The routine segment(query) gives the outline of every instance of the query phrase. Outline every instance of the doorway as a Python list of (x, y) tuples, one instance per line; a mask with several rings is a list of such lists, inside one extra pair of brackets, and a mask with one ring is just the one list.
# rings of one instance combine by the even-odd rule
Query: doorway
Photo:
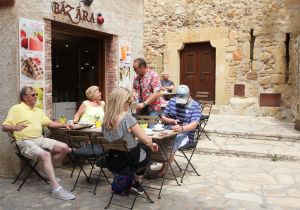
[(184, 84), (188, 85), (190, 89), (190, 93), (193, 98), (195, 98), (197, 91), (208, 92), (207, 98), (203, 98), (203, 100), (215, 101), (215, 85), (216, 77), (215, 79), (216, 72), (215, 67), (216, 59), (216, 55), (215, 57), (216, 52), (215, 48), (211, 46), (210, 42), (205, 42), (201, 43), (197, 43), (185, 44), (184, 48), (180, 52), (180, 84)]
[(85, 93), (86, 89), (92, 85), (96, 85), (100, 87), (100, 91), (103, 92), (104, 88), (104, 76), (105, 71), (104, 66), (104, 37), (94, 35), (81, 28), (60, 23), (52, 23), (52, 88), (53, 110), (53, 116), (55, 120), (62, 115), (65, 115), (67, 119), (72, 119), (78, 108), (83, 101), (86, 100)]

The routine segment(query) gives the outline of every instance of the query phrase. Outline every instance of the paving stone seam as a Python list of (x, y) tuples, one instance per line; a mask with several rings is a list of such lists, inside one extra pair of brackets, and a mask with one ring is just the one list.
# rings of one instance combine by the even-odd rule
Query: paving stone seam
[(242, 151), (221, 149), (217, 150), (215, 149), (201, 148), (197, 148), (195, 152), (197, 154), (216, 155), (229, 156), (244, 157), (249, 158), (268, 159), (270, 160), (275, 159), (275, 161), (300, 161), (300, 157), (287, 155), (275, 154), (260, 153), (254, 152), (248, 152)]

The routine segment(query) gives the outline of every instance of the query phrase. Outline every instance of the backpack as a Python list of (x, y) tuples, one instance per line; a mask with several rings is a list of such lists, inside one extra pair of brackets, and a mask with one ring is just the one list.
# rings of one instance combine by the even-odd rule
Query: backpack
[(128, 195), (131, 187), (134, 180), (134, 174), (126, 175), (115, 174), (111, 187), (113, 192), (120, 195)]

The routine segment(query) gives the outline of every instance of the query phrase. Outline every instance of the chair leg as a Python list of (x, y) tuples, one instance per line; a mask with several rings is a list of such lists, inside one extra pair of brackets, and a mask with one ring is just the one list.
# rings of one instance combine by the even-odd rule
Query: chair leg
[(114, 195), (114, 192), (112, 192), (110, 199), (106, 207), (104, 208), (107, 209), (110, 205)]
[(174, 159), (175, 164), (176, 164), (179, 169), (180, 173), (182, 170), (182, 169), (179, 165), (177, 161)]
[[(80, 168), (79, 172), (74, 185), (72, 190), (70, 191), (74, 191), (77, 185), (78, 180), (80, 176), (82, 170), (83, 170), (80, 164), (79, 163)], [(85, 162), (85, 161), (84, 160), (84, 162)], [(83, 162), (83, 164), (84, 164), (84, 163)]]
[(71, 155), (72, 154), (68, 154), (68, 156), (71, 161), (73, 166), (72, 171), (70, 176), (72, 179), (74, 171), (76, 167), (76, 164)]
[(207, 138), (211, 141), (212, 141), (211, 138), (210, 138), (205, 130), (203, 130), (203, 132)]
[(110, 184), (111, 184), (109, 181), (107, 176), (103, 169), (100, 167), (100, 169), (103, 174), (105, 178), (109, 185)]
[(103, 174), (103, 175), (106, 179), (106, 180), (110, 185), (110, 183), (106, 175), (101, 167), (100, 166), (100, 171), (98, 175), (96, 183), (94, 189), (94, 195), (96, 195), (96, 189), (98, 185), (100, 178), (102, 172)]
[(88, 181), (90, 181), (90, 178), (92, 174), (96, 160), (94, 160), (91, 164), (91, 160), (88, 160), (88, 161), (90, 164), (92, 168), (91, 169), (88, 177)]
[(171, 164), (170, 163), (170, 168), (174, 177), (175, 181), (176, 181), (178, 186), (180, 186), (182, 185), (178, 182), (177, 177), (173, 168)]
[(28, 178), (32, 172), (33, 171), (32, 167), (36, 167), (36, 166), (38, 162), (35, 163), (34, 166), (31, 166), (30, 163), (27, 162), (27, 163), (31, 168), (31, 169), (26, 176), (17, 190), (17, 191), (21, 191), (20, 190)]
[(25, 163), (23, 167), (15, 179), (12, 183), (13, 184), (17, 181), (25, 169), (28, 165), (27, 166), (28, 162), (26, 160)]
[(146, 196), (150, 203), (154, 203), (154, 202), (150, 197), (142, 185), (141, 186)]
[(187, 170), (189, 165), (191, 165), (192, 168), (197, 175), (197, 176), (201, 176), (200, 175), (195, 168), (191, 162), (192, 157), (193, 157), (195, 150), (194, 148), (192, 152), (192, 153), (189, 159), (186, 154), (182, 151), (183, 155), (184, 155), (188, 162), (184, 170), (183, 174), (181, 178), (181, 183), (183, 183), (183, 179)]

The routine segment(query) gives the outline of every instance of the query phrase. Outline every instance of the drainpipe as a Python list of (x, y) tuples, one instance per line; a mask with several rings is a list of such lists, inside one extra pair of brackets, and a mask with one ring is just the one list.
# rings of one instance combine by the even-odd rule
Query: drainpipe
[(297, 113), (295, 121), (295, 128), (296, 130), (300, 130), (300, 83), (299, 85), (300, 81), (300, 37), (299, 35), (297, 39), (298, 51), (298, 69), (296, 77), (297, 75), (297, 91), (296, 89), (297, 95)]

